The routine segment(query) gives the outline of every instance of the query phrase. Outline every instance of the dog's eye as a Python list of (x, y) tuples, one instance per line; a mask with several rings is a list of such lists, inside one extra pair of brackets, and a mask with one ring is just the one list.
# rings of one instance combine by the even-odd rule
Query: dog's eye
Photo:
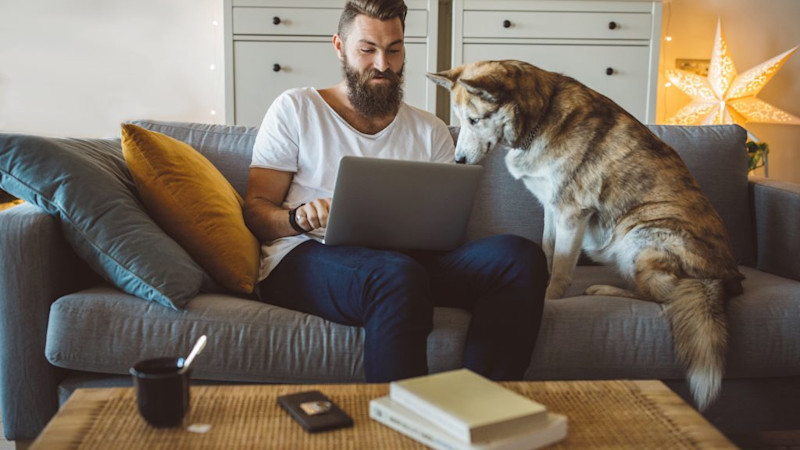
[(474, 126), (475, 125), (480, 121), (480, 119), (472, 118), (468, 118), (469, 124)]

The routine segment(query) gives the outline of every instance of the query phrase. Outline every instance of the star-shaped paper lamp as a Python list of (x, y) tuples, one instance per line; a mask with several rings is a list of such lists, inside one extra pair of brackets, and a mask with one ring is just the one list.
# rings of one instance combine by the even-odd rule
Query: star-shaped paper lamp
[(681, 70), (667, 70), (666, 75), (672, 83), (692, 98), (692, 102), (682, 108), (672, 117), (666, 120), (668, 124), (681, 125), (706, 125), (736, 123), (742, 126), (748, 122), (791, 124), (800, 124), (800, 119), (755, 97), (798, 47), (789, 50), (741, 74), (737, 74), (728, 46), (723, 34), (720, 20), (718, 24), (707, 77)]

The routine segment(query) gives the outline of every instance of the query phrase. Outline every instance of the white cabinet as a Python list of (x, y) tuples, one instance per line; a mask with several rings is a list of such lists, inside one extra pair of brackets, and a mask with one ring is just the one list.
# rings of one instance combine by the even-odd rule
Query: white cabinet
[[(289, 88), (307, 86), (326, 88), (338, 83), (342, 78), (341, 65), (333, 49), (332, 37), (336, 32), (344, 0), (225, 0), (226, 80), (226, 120), (228, 124), (259, 126), (268, 107), (279, 94)], [(436, 105), (436, 88), (426, 78), (424, 73), (436, 71), (438, 10), (438, 0), (405, 0), (409, 10), (406, 20), (405, 40), (406, 46), (405, 85), (405, 102), (434, 113)]]
[(655, 110), (659, 44), (661, 24), (661, 0), (629, 0), (615, 1), (593, 0), (453, 0), (452, 66), (483, 60), (514, 59), (525, 61), (543, 69), (562, 73), (574, 78), (615, 101), (642, 122), (649, 123), (655, 121)]

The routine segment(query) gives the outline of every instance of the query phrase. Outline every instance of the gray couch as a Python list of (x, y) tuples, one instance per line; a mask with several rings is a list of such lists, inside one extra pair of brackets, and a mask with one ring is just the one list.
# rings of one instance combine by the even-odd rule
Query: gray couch
[[(0, 395), (5, 436), (10, 439), (35, 438), (69, 393), (79, 387), (130, 383), (126, 374), (133, 362), (146, 357), (186, 353), (200, 334), (209, 335), (207, 350), (195, 361), (195, 379), (231, 382), (298, 383), (323, 382), (358, 382), (363, 380), (362, 330), (245, 298), (213, 293), (201, 293), (182, 310), (174, 310), (131, 296), (101, 280), (74, 252), (64, 238), (59, 221), (27, 203), (0, 213)], [(653, 131), (677, 149), (725, 221), (743, 274), (745, 293), (729, 301), (730, 338), (727, 370), (720, 399), (703, 414), (726, 433), (796, 429), (800, 419), (800, 256), (800, 186), (763, 179), (746, 179), (745, 131), (737, 126), (691, 127), (653, 126)], [(547, 303), (537, 346), (525, 377), (532, 380), (611, 379), (660, 379), (688, 400), (682, 369), (673, 357), (671, 336), (660, 305), (636, 300), (581, 296), (583, 289), (593, 283), (618, 283), (615, 273), (604, 266), (580, 265), (568, 298)], [(498, 233), (513, 233), (541, 241), (541, 209), (530, 194), (507, 174), (503, 161), (504, 151), (497, 149), (484, 163), (487, 168), (475, 206), (467, 238), (472, 239)], [(186, 141), (208, 157), (242, 195), (245, 191), (252, 144), (257, 130), (252, 128), (142, 121), (137, 124)], [(429, 338), (429, 365), (433, 372), (459, 367), (469, 314), (457, 309), (437, 308), (434, 329)]]

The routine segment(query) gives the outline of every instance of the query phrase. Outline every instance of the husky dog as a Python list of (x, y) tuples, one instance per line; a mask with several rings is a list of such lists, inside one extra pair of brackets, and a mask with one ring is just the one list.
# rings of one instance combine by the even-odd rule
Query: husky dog
[(727, 346), (725, 302), (728, 297), (741, 293), (743, 275), (738, 271), (723, 223), (677, 153), (613, 101), (571, 78), (518, 61), (500, 61), (483, 61), (428, 75), (432, 81), (451, 90), (453, 109), (462, 125), (455, 152), (457, 162), (474, 164), (501, 142), (510, 148), (505, 159), (510, 175), (521, 180), (542, 205), (545, 213), (542, 245), (551, 274), (546, 299), (560, 299), (570, 284), (581, 249), (595, 261), (614, 265), (634, 291), (606, 285), (590, 286), (585, 294), (638, 298), (666, 304), (677, 358), (686, 366), (688, 383), (700, 411), (715, 399), (720, 389)]

